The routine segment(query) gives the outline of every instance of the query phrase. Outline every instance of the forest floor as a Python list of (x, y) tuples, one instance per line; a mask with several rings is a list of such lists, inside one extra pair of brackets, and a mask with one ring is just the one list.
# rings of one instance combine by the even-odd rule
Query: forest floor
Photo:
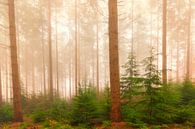
[[(1, 129), (46, 129), (43, 127), (39, 124), (32, 123), (34, 122), (31, 119), (27, 118), (25, 118), (23, 123), (11, 123), (7, 125), (6, 125)], [(126, 123), (125, 122), (122, 122), (118, 123), (111, 123), (113, 124), (109, 127), (105, 127), (101, 125), (94, 127), (94, 129), (137, 129), (139, 128), (135, 128), (130, 126)], [(195, 129), (195, 127), (190, 128), (182, 126), (183, 125), (171, 125), (168, 127), (160, 128), (163, 129)], [(140, 128), (143, 129), (155, 129), (151, 127), (147, 127), (149, 128)], [(159, 127), (158, 129), (160, 129)]]

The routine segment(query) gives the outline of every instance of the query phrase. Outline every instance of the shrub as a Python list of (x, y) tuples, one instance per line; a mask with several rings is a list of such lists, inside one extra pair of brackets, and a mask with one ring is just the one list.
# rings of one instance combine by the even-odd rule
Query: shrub
[(32, 118), (35, 123), (38, 123), (43, 122), (47, 119), (48, 113), (49, 112), (41, 110), (37, 110), (35, 111), (31, 114), (31, 116)]
[(190, 104), (194, 99), (195, 101), (195, 88), (193, 84), (191, 84), (193, 83), (189, 81), (186, 81), (183, 83), (183, 87), (181, 89), (181, 103), (182, 105), (186, 105)]
[(84, 90), (80, 90), (79, 95), (74, 98), (73, 99), (72, 105), (71, 108), (72, 109), (71, 114), (71, 123), (76, 125), (83, 124), (90, 125), (96, 121), (99, 115), (98, 108), (98, 103), (96, 94), (94, 90), (90, 88)]
[(61, 121), (66, 122), (68, 119), (68, 114), (69, 116), (68, 111), (69, 113), (68, 109), (68, 105), (65, 100), (60, 99), (56, 99), (52, 105), (50, 110), (49, 108), (49, 114), (48, 114), (50, 118), (55, 120), (57, 121)]
[(178, 109), (176, 122), (180, 123), (184, 123), (189, 122), (195, 123), (195, 88), (193, 84), (189, 81), (185, 81), (182, 86), (180, 90), (181, 98)]
[(107, 128), (111, 126), (112, 124), (112, 122), (110, 121), (103, 121), (102, 125), (103, 123), (103, 128)]
[(12, 107), (10, 104), (2, 104), (4, 105), (0, 106), (0, 123), (8, 122), (12, 120), (12, 114), (13, 116)]
[(106, 86), (103, 92), (99, 94), (99, 98), (98, 96), (99, 102), (99, 109), (98, 107), (100, 115), (100, 120), (102, 121), (106, 121), (110, 120), (111, 103), (110, 92), (110, 90), (108, 86)]

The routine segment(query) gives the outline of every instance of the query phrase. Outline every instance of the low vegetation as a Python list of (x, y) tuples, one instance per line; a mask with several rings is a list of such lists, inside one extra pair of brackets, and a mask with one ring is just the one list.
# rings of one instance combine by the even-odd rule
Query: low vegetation
[[(143, 64), (145, 72), (143, 75), (139, 74), (139, 66), (138, 66), (134, 56), (130, 55), (127, 63), (124, 67), (127, 72), (121, 78), (121, 92), (122, 114), (123, 120), (126, 124), (126, 127), (145, 129), (150, 128), (154, 129), (167, 128), (176, 124), (184, 126), (188, 128), (195, 126), (195, 87), (192, 82), (188, 81), (187, 80), (180, 84), (175, 84), (161, 85), (160, 73), (154, 64), (155, 59), (152, 52), (150, 56), (143, 60)], [(56, 95), (55, 99), (51, 102), (48, 95), (33, 96), (29, 99), (24, 95), (22, 101), (24, 114), (36, 124), (41, 125), (41, 128), (54, 129), (85, 129), (97, 127), (106, 128), (111, 128), (112, 124), (109, 118), (111, 105), (110, 92), (108, 87), (98, 95), (95, 89), (90, 86), (81, 86), (77, 96), (76, 96), (70, 100), (66, 100), (61, 98)], [(5, 104), (0, 107), (0, 122), (3, 123), (8, 122), (12, 120), (12, 109), (9, 104)], [(26, 128), (30, 125), (27, 123), (22, 123), (19, 128)]]

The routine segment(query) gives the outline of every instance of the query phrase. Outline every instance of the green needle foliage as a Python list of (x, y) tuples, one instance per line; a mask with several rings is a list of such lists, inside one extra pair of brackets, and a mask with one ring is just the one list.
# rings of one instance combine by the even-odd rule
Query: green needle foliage
[[(134, 56), (128, 58), (128, 61), (124, 68), (125, 68), (126, 73), (124, 77), (123, 75), (121, 79), (122, 91), (121, 89), (122, 95), (122, 100), (123, 104), (122, 108), (124, 120), (135, 124), (142, 124), (146, 123), (151, 124), (165, 124), (174, 123), (177, 117), (178, 117), (178, 113), (177, 107), (179, 103), (180, 99), (178, 92), (174, 91), (174, 89), (170, 86), (172, 85), (162, 85), (161, 80), (160, 73), (157, 68), (155, 64), (156, 59), (154, 54), (153, 49), (151, 49), (150, 56), (145, 58), (142, 62), (141, 62), (144, 67), (144, 72), (140, 73), (139, 74), (138, 68), (139, 70), (136, 60)], [(131, 72), (134, 71), (136, 72)]]
[(96, 101), (97, 99), (96, 93), (92, 90), (91, 89), (87, 89), (85, 90), (80, 90), (78, 96), (77, 96), (73, 99), (72, 106), (71, 121), (73, 124), (77, 124), (86, 123), (88, 125), (90, 125), (92, 121), (96, 118), (97, 118), (98, 113), (97, 111), (98, 107), (96, 106), (98, 106)]

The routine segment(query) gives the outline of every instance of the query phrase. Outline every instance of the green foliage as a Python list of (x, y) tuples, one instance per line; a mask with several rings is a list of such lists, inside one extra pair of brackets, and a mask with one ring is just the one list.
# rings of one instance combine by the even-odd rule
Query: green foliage
[(126, 64), (122, 66), (125, 70), (125, 72), (123, 76), (122, 74), (121, 81), (121, 89), (122, 99), (129, 99), (129, 101), (130, 101), (134, 93), (135, 87), (139, 86), (138, 83), (144, 79), (138, 77), (139, 74), (138, 67), (135, 56), (131, 53), (128, 57), (127, 62)]
[(195, 86), (189, 81), (185, 81), (183, 84), (183, 86), (181, 90), (181, 101), (182, 105), (186, 105), (187, 103), (187, 105), (193, 103), (194, 103), (195, 97)]
[(49, 97), (47, 96), (40, 95), (38, 96), (34, 96), (31, 98), (26, 100), (26, 104), (27, 102), (25, 109), (25, 110), (29, 115), (30, 113), (30, 115), (34, 121), (34, 122), (38, 123), (43, 122), (47, 119), (49, 114), (49, 110), (51, 109), (51, 105), (52, 105), (50, 101), (49, 102)]
[(41, 110), (35, 110), (31, 115), (31, 117), (35, 123), (37, 123), (44, 122), (46, 120), (47, 116), (47, 111), (44, 111), (40, 109)]
[(47, 119), (51, 119), (59, 121), (63, 121), (63, 122), (67, 121), (68, 117), (67, 111), (68, 105), (65, 100), (58, 98), (54, 98), (54, 100), (52, 104), (50, 100), (49, 101), (49, 96), (46, 96), (41, 95), (37, 96), (33, 96), (32, 98), (28, 99), (24, 99), (26, 104), (26, 106), (23, 106), (27, 114), (30, 114), (31, 118), (37, 123), (43, 122)]
[(135, 124), (141, 124), (145, 123), (141, 121), (141, 119), (143, 115), (144, 114), (140, 114), (142, 113), (138, 111), (138, 108), (135, 108), (135, 106), (127, 104), (123, 104), (125, 105), (122, 105), (122, 115), (124, 120)]
[(84, 86), (83, 88), (79, 90), (79, 95), (74, 97), (72, 101), (68, 101), (71, 103), (68, 103), (64, 100), (60, 98), (54, 98), (53, 104), (49, 99), (49, 96), (45, 96), (41, 95), (37, 96), (34, 96), (30, 98), (25, 98), (27, 97), (23, 96), (23, 108), (25, 109), (25, 113), (29, 115), (33, 120), (36, 123), (44, 123), (45, 126), (49, 126), (48, 122), (49, 120), (57, 122), (57, 126), (66, 125), (71, 123), (74, 125), (79, 125), (79, 127), (87, 128), (91, 125), (93, 124), (100, 123), (105, 120), (109, 120), (110, 104), (110, 92), (108, 87), (104, 92), (103, 92), (99, 94), (99, 98), (96, 94), (96, 90), (91, 88), (89, 88), (93, 86)]
[(66, 122), (68, 118), (68, 107), (69, 107), (65, 100), (57, 99), (56, 99), (52, 105), (50, 110), (49, 111), (49, 115), (50, 119), (54, 119), (54, 120)]
[(29, 128), (29, 124), (25, 122), (21, 124), (19, 128), (20, 129), (27, 129), (28, 126)]
[[(142, 75), (138, 73), (135, 74), (137, 75), (132, 76), (132, 74), (125, 74), (129, 76), (123, 77), (122, 78), (122, 84), (129, 87), (129, 90), (127, 87), (123, 92), (122, 97), (126, 103), (122, 106), (122, 111), (124, 119), (129, 122), (137, 124), (149, 123), (150, 124), (157, 124), (170, 123), (174, 122), (174, 121), (177, 116), (176, 112), (177, 114), (176, 105), (177, 105), (179, 101), (179, 97), (178, 97), (176, 92), (172, 92), (174, 91), (168, 86), (163, 86), (161, 83), (160, 73), (157, 69), (156, 65), (155, 64), (155, 56), (152, 50), (151, 49), (151, 54), (150, 56), (145, 58), (142, 62), (144, 67), (145, 72)], [(131, 69), (135, 69), (135, 66), (131, 65), (127, 66), (133, 68), (126, 68), (127, 70)], [(123, 96), (126, 94), (130, 94), (129, 97)], [(133, 63), (128, 63), (131, 64)]]
[(135, 54), (130, 53), (127, 60), (126, 64), (122, 66), (125, 70), (125, 74), (122, 76), (127, 77), (134, 77), (139, 75), (138, 66), (136, 59), (137, 58), (133, 55)]
[(184, 123), (189, 122), (195, 123), (195, 86), (190, 82), (189, 81), (185, 81), (183, 84), (183, 85), (180, 90), (181, 95), (181, 99), (179, 104), (180, 106), (178, 108), (178, 112), (176, 122), (180, 123)]
[(0, 106), (0, 124), (6, 122), (8, 122), (12, 121), (12, 117), (13, 113), (12, 106), (9, 104), (4, 104)]
[(99, 116), (101, 121), (106, 121), (110, 120), (111, 103), (110, 91), (109, 87), (106, 86), (104, 90), (104, 92), (100, 93), (98, 97), (99, 109), (98, 109), (99, 111), (100, 116), (99, 114)]
[(112, 122), (110, 121), (104, 121), (102, 122), (103, 126), (102, 124), (103, 128), (107, 128), (111, 126)]
[(80, 90), (78, 96), (74, 97), (72, 104), (71, 118), (71, 122), (76, 125), (85, 123), (86, 125), (90, 125), (99, 118), (98, 105), (97, 96), (95, 92), (95, 91), (90, 88), (86, 88), (88, 89)]

